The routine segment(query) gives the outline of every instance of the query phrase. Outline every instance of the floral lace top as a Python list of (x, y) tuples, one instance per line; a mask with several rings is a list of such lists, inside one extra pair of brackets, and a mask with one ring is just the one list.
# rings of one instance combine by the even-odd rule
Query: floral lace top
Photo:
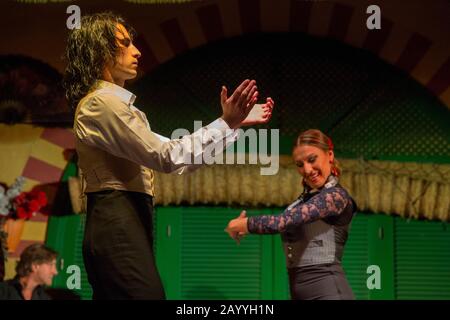
[(267, 234), (271, 234), (284, 232), (287, 228), (329, 217), (340, 215), (349, 204), (353, 205), (350, 195), (341, 187), (336, 186), (329, 188), (324, 188), (305, 202), (298, 201), (289, 207), (280, 215), (265, 215), (248, 217), (248, 229), (250, 233)]

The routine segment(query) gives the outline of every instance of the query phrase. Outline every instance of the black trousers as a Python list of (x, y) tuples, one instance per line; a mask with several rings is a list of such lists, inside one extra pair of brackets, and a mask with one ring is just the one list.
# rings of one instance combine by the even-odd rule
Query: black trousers
[(344, 271), (339, 263), (332, 263), (330, 264), (315, 265), (288, 269), (289, 281), (291, 296), (292, 300), (354, 300), (355, 298), (346, 278)]
[(152, 196), (142, 193), (114, 190), (109, 190), (87, 194), (87, 217), (83, 245), (83, 256), (89, 282), (93, 290), (93, 299), (143, 299), (148, 300), (165, 299), (165, 294), (159, 274), (156, 267), (153, 249), (153, 209)]

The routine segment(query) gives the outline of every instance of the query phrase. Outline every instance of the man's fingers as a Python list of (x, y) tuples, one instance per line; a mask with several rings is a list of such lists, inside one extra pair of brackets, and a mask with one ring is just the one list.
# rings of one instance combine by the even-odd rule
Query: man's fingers
[(255, 80), (251, 80), (245, 88), (240, 94), (235, 101), (237, 103), (238, 107), (245, 107), (246, 101), (247, 101), (250, 94), (251, 93), (255, 91), (254, 87), (256, 87), (256, 82)]
[(227, 98), (227, 88), (224, 86), (222, 86), (221, 95), (221, 104), (224, 104), (226, 102)]
[(230, 99), (232, 102), (238, 101), (238, 100), (242, 94), (242, 93), (247, 87), (251, 81), (247, 79), (246, 79), (238, 86), (231, 96)]
[(248, 115), (255, 105), (257, 101), (258, 95), (258, 91), (256, 91), (248, 102), (248, 103), (245, 104), (245, 113)]
[(250, 102), (251, 104), (252, 100), (256, 98), (257, 99), (258, 94), (256, 84), (255, 86), (251, 88), (249, 94), (247, 96), (247, 100), (245, 104), (246, 107)]
[(263, 114), (262, 118), (265, 120), (271, 117), (271, 112), (268, 112)]
[[(253, 108), (259, 104), (256, 103), (258, 99), (259, 92), (257, 91), (256, 91), (253, 96), (247, 103), (245, 107), (246, 109), (250, 109), (250, 112)], [(260, 104), (259, 103), (260, 109), (264, 111), (265, 110), (269, 108), (264, 106), (266, 105)], [(251, 109), (250, 106), (252, 103), (253, 107)]]
[(273, 101), (270, 97), (266, 99), (267, 102), (263, 105), (262, 106), (263, 113), (262, 118), (266, 120), (270, 119), (271, 117), (274, 105), (274, 103)]
[(274, 102), (272, 98), (270, 97), (269, 96), (266, 100), (267, 104), (270, 108), (272, 110), (274, 106), (275, 103)]

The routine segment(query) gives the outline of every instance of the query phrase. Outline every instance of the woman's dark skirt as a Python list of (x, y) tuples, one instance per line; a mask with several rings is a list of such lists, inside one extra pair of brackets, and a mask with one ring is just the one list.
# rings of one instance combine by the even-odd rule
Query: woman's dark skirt
[(289, 268), (288, 271), (291, 296), (292, 300), (354, 300), (355, 298), (346, 278), (344, 271), (340, 264), (334, 263), (332, 264), (327, 264), (308, 266), (297, 268)]
[(87, 194), (87, 218), (83, 243), (83, 256), (89, 282), (93, 290), (93, 299), (165, 299), (165, 295), (159, 274), (156, 267), (153, 249), (153, 208), (152, 197), (143, 193), (115, 190), (109, 190)]

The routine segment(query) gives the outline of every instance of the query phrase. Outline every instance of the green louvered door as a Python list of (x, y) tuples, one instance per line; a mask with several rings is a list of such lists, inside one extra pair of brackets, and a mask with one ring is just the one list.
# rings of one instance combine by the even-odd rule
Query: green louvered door
[(57, 217), (50, 217), (47, 228), (47, 235), (46, 244), (58, 251), (59, 255), (58, 275), (54, 279), (51, 287), (61, 289), (68, 289), (68, 281), (73, 284), (70, 278), (75, 272), (73, 266), (78, 267), (80, 272), (80, 288), (73, 291), (82, 299), (90, 299), (92, 295), (92, 291), (87, 279), (87, 275), (84, 266), (82, 255), (82, 242), (84, 231), (85, 220), (86, 216), (83, 214), (78, 215), (72, 215)]
[[(166, 290), (169, 299), (274, 299), (286, 296), (286, 285), (276, 283), (273, 276), (274, 264), (274, 257), (280, 255), (274, 251), (274, 236), (267, 236), (261, 237), (253, 236), (245, 237), (239, 246), (224, 232), (227, 222), (238, 215), (240, 211), (236, 209), (213, 207), (185, 207), (181, 208), (157, 208), (157, 215), (158, 234), (157, 239), (157, 255), (158, 265)], [(258, 210), (259, 214), (273, 212), (269, 209)], [(253, 215), (251, 209), (247, 215)]]
[[(158, 207), (156, 211), (155, 246), (158, 267), (169, 299), (289, 299), (284, 258), (279, 236), (247, 236), (238, 247), (223, 230), (229, 220), (238, 214), (240, 210), (216, 207)], [(353, 220), (349, 238), (344, 254), (343, 265), (349, 281), (357, 299), (450, 299), (450, 232), (448, 224), (437, 222), (408, 220), (381, 215), (359, 214)], [(81, 254), (82, 236), (84, 231), (85, 215), (70, 215), (59, 217), (50, 217), (48, 225), (47, 244), (58, 251), (63, 261), (52, 287), (67, 289), (68, 268), (71, 264), (81, 268), (81, 289), (74, 291), (84, 299), (91, 298), (91, 289), (87, 280)], [(369, 265), (378, 265), (381, 270), (381, 288), (369, 290), (366, 282), (369, 276), (366, 271)], [(257, 213), (280, 212), (275, 209), (264, 209)], [(249, 216), (257, 212), (250, 211)]]
[(343, 267), (351, 287), (357, 299), (369, 299), (366, 283), (366, 271), (369, 260), (369, 253), (368, 249), (369, 241), (369, 215), (357, 214), (352, 221), (348, 240), (344, 250), (343, 263)]
[[(357, 300), (375, 300), (379, 299), (388, 300), (394, 299), (393, 276), (393, 258), (394, 254), (393, 235), (393, 218), (382, 214), (373, 214), (357, 213), (352, 222), (348, 241), (344, 251), (343, 266), (350, 284)], [(372, 275), (375, 275), (371, 268), (377, 267), (379, 279), (379, 287), (369, 287), (367, 282), (371, 283)]]
[(78, 214), (79, 219), (78, 226), (76, 234), (74, 255), (75, 257), (75, 265), (80, 266), (81, 276), (81, 287), (78, 291), (78, 295), (79, 294), (83, 300), (92, 299), (92, 289), (88, 281), (87, 274), (84, 265), (83, 257), (82, 252), (82, 246), (84, 234), (86, 218), (86, 214)]
[(52, 288), (67, 289), (66, 285), (68, 276), (66, 272), (67, 266), (75, 264), (75, 258), (73, 254), (75, 247), (75, 241), (77, 230), (76, 228), (78, 224), (78, 217), (74, 215), (69, 216), (57, 217), (49, 217), (47, 228), (46, 246), (47, 245), (58, 252), (58, 262), (57, 267), (58, 271), (58, 275), (53, 278)]
[(407, 220), (395, 218), (395, 287), (396, 299), (450, 299), (450, 230), (449, 225), (445, 223), (426, 221)]
[(230, 239), (224, 231), (227, 220), (236, 217), (237, 210), (218, 209), (213, 211), (209, 208), (186, 208), (182, 214), (181, 273), (181, 283), (182, 289), (181, 298), (186, 299), (262, 299), (266, 290), (264, 290), (264, 276), (263, 271), (265, 254), (272, 254), (264, 251), (264, 241), (271, 240), (260, 237), (247, 237), (239, 246)]
[[(168, 299), (289, 299), (285, 260), (279, 236), (247, 236), (238, 247), (223, 230), (230, 219), (236, 217), (240, 210), (216, 207), (159, 207), (157, 211), (157, 224), (156, 251), (158, 266), (163, 280)], [(361, 213), (356, 215), (352, 223), (349, 240), (345, 249), (343, 263), (348, 279), (357, 299), (393, 299), (393, 242), (392, 217), (381, 215), (370, 215)], [(369, 290), (367, 286), (367, 268), (373, 264), (381, 269), (381, 288)], [(278, 208), (254, 211), (250, 210), (247, 215), (266, 213), (280, 213)]]

